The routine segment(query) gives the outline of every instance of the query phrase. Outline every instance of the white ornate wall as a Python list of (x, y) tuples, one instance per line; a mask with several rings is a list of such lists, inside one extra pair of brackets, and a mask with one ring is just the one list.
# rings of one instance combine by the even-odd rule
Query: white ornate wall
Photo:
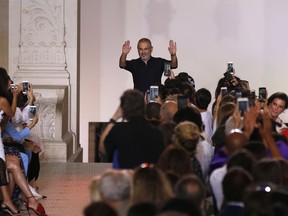
[[(44, 98), (58, 98), (56, 86), (64, 86), (61, 91), (67, 91), (68, 115), (67, 131), (75, 136), (75, 142), (73, 146), (73, 153), (79, 149), (78, 136), (83, 149), (83, 161), (88, 162), (88, 128), (89, 122), (108, 121), (119, 105), (119, 97), (124, 90), (133, 87), (131, 75), (118, 67), (118, 63), (122, 45), (125, 40), (131, 40), (132, 49), (128, 58), (137, 58), (137, 40), (142, 37), (149, 37), (154, 44), (153, 55), (169, 58), (167, 47), (170, 39), (177, 41), (179, 68), (173, 72), (187, 71), (196, 81), (196, 88), (208, 88), (213, 94), (218, 80), (226, 69), (226, 61), (233, 61), (238, 76), (249, 81), (251, 88), (256, 89), (261, 86), (266, 86), (269, 93), (280, 91), (288, 92), (287, 81), (281, 78), (286, 76), (288, 49), (287, 37), (288, 33), (286, 26), (288, 1), (284, 0), (275, 1), (267, 0), (244, 1), (238, 0), (233, 1), (229, 0), (214, 1), (208, 0), (152, 0), (65, 0), (61, 1), (45, 0), (9, 0), (9, 72), (12, 78), (17, 75), (19, 80), (23, 77), (30, 79), (37, 85), (37, 92)], [(36, 65), (27, 70), (28, 63), (23, 60), (18, 69), (20, 48), (19, 44), (21, 40), (20, 30), (22, 7), (29, 11), (26, 5), (34, 1), (41, 5), (39, 9), (48, 8), (42, 5), (47, 3), (56, 16), (60, 10), (65, 14), (58, 17), (57, 23), (64, 26), (64, 49), (66, 66), (57, 63), (58, 67), (45, 64), (46, 72), (42, 66)], [(47, 57), (43, 50), (51, 41), (53, 37), (48, 34), (41, 34), (45, 38), (45, 46), (39, 54), (33, 53), (36, 59), (52, 59), (52, 55)], [(81, 22), (78, 27), (82, 37), (77, 39), (77, 18), (81, 14)], [(55, 50), (61, 47), (60, 40), (56, 40)], [(64, 10), (54, 9), (58, 5), (63, 5)], [(81, 8), (77, 6), (77, 1), (81, 2)], [(55, 52), (50, 45), (49, 52)], [(283, 115), (288, 119), (287, 111)], [(55, 104), (53, 109), (59, 110)], [(23, 49), (26, 44), (20, 44)], [(49, 89), (44, 86), (54, 87)], [(79, 121), (80, 129), (77, 127)]]
[(33, 89), (36, 96), (36, 102), (39, 112), (39, 121), (37, 125), (33, 130), (41, 139), (45, 147), (44, 159), (50, 161), (66, 161), (79, 156), (81, 152), (78, 140), (78, 126), (77, 122), (78, 118), (77, 77), (77, 5), (77, 0), (28, 0), (14, 1), (9, 2), (10, 35), (14, 35), (13, 36), (9, 45), (12, 51), (9, 55), (10, 69), (13, 79), (16, 83), (26, 80), (33, 84)]

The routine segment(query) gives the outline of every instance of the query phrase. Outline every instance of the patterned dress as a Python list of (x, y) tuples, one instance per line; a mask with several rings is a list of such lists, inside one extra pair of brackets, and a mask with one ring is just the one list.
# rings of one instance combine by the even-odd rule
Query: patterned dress
[[(0, 136), (0, 186), (6, 185), (8, 184), (7, 175), (8, 177), (7, 173), (5, 161), (5, 156), (3, 144), (2, 140), (2, 136)], [(0, 112), (0, 123), (2, 119), (4, 113), (2, 109)], [(1, 133), (1, 126), (0, 128), (0, 135)]]

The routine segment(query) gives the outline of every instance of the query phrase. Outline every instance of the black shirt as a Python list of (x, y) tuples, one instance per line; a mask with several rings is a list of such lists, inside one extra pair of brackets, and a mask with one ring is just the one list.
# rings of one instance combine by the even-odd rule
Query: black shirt
[(162, 74), (164, 70), (164, 62), (171, 62), (167, 60), (162, 58), (158, 58), (150, 57), (150, 58), (147, 63), (147, 64), (139, 58), (137, 59), (127, 60), (125, 69), (131, 72), (133, 77), (134, 89), (137, 89), (144, 93), (149, 89), (151, 85), (159, 85), (161, 84), (161, 80)]
[(107, 136), (104, 142), (105, 149), (109, 157), (113, 157), (114, 152), (117, 148), (118, 156), (119, 168), (124, 169), (134, 168), (145, 162), (150, 163), (157, 163), (158, 160), (161, 154), (164, 149), (164, 144), (162, 135), (161, 131), (157, 128), (153, 126), (143, 117), (137, 117), (132, 119), (128, 122), (118, 123), (113, 127)]

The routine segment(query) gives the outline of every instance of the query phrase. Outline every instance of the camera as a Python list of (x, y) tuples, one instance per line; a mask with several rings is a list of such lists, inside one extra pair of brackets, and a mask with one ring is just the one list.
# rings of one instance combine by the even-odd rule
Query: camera
[(15, 84), (10, 84), (10, 90), (12, 94), (17, 87), (17, 85)]
[(227, 65), (227, 69), (225, 73), (223, 74), (227, 82), (230, 84), (234, 78), (234, 71), (233, 64), (232, 62), (228, 62)]
[(234, 73), (233, 62), (228, 62), (227, 65), (227, 72)]
[(159, 87), (157, 86), (150, 86), (149, 97), (149, 101), (154, 101), (156, 97), (157, 98), (159, 95)]
[(31, 105), (29, 109), (29, 111), (28, 116), (29, 120), (33, 120), (33, 117), (34, 119), (36, 112), (36, 108), (38, 108), (34, 105)]
[(164, 76), (165, 76), (169, 77), (171, 74), (171, 66), (170, 62), (164, 62)]

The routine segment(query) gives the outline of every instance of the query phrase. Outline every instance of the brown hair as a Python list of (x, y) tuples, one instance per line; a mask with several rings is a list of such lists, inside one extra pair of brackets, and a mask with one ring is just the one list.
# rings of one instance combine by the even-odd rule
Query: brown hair
[(167, 178), (163, 172), (159, 169), (155, 167), (148, 166), (144, 168), (139, 167), (137, 170), (136, 168), (133, 179), (133, 184), (132, 203), (134, 204), (146, 202), (150, 202), (154, 203), (158, 207), (162, 205), (171, 198), (172, 198), (173, 194), (171, 186)]

